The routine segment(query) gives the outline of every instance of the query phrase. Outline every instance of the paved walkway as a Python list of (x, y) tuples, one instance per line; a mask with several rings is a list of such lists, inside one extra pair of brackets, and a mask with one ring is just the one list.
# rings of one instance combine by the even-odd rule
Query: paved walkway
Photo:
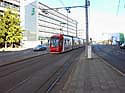
[(63, 89), (60, 90), (60, 93), (125, 93), (125, 77), (120, 75), (119, 73), (113, 70), (113, 69), (106, 65), (104, 60), (97, 56), (98, 55), (93, 54), (93, 59), (90, 60), (86, 59), (84, 53), (83, 53), (80, 58), (79, 62), (78, 62), (75, 70), (70, 76), (64, 86)]

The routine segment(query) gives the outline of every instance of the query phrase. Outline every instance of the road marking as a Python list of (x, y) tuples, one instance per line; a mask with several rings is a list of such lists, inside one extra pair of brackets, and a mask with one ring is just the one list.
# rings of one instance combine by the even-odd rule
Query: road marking
[[(97, 52), (96, 53), (100, 58), (101, 56), (101, 58), (106, 65), (107, 65), (120, 74), (120, 75), (125, 76), (125, 73), (121, 72), (121, 71), (110, 64), (106, 61), (104, 60), (106, 59), (102, 58), (104, 57), (99, 54), (99, 56)], [(115, 56), (117, 52), (118, 55), (118, 53), (122, 54), (118, 51), (116, 51)]]
[(102, 59), (104, 63), (110, 67), (121, 75), (124, 76), (125, 76), (125, 74), (118, 69), (113, 66), (107, 62), (103, 59)]

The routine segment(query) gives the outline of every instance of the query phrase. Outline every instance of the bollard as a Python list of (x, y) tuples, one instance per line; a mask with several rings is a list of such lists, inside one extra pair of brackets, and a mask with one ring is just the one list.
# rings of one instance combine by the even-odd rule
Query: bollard
[(92, 48), (90, 44), (88, 47), (88, 58), (91, 59), (92, 57)]

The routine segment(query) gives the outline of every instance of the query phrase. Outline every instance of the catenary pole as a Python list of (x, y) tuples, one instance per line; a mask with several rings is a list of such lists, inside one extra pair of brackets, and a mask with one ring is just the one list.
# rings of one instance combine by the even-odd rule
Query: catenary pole
[(88, 34), (88, 0), (85, 0), (85, 13), (86, 25), (86, 49), (85, 47), (86, 51), (86, 55), (88, 59), (88, 47), (89, 43)]

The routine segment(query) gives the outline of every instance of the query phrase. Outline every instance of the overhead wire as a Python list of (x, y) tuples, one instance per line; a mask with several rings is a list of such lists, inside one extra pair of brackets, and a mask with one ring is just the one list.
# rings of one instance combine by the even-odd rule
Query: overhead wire
[(118, 16), (119, 12), (120, 4), (120, 0), (119, 1), (118, 3), (116, 15)]
[(124, 1), (124, 9), (125, 7), (125, 0)]
[(58, 1), (65, 7), (65, 5), (63, 1), (61, 0)]

